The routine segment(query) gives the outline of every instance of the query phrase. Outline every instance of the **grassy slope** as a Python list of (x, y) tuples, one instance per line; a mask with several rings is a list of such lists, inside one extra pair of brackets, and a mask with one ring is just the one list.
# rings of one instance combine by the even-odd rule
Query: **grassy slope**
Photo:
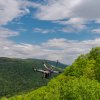
[[(42, 79), (42, 75), (41, 73), (37, 73), (33, 72), (32, 67), (34, 66), (35, 68), (44, 69), (43, 62), (42, 60), (32, 59), (14, 59), (6, 58), (2, 57), (1, 59), (0, 57), (0, 97), (5, 96), (9, 96), (14, 95), (19, 93), (20, 95), (20, 92), (30, 91), (31, 89), (35, 89), (41, 86), (42, 86), (46, 85), (49, 80), (45, 79)], [(57, 62), (53, 62), (54, 64)], [(50, 62), (52, 61), (47, 61)], [(64, 66), (63, 63), (62, 65)]]

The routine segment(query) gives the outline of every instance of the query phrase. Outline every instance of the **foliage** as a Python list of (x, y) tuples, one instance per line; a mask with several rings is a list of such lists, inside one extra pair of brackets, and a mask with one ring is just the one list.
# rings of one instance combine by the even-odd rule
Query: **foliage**
[(68, 75), (72, 76), (81, 77), (79, 76), (84, 76), (88, 78), (98, 80), (100, 83), (100, 47), (96, 47), (98, 48), (93, 48), (90, 52), (89, 54), (79, 56), (76, 60), (70, 67), (66, 68), (65, 73), (65, 75), (70, 76)]
[(69, 77), (61, 75), (61, 76), (58, 77), (54, 79), (50, 82), (49, 83), (46, 87), (43, 87), (39, 89), (34, 91), (27, 94), (16, 96), (12, 97), (6, 100), (100, 100), (100, 85), (97, 81), (88, 79), (88, 78), (83, 77), (77, 78), (73, 77)]
[[(2, 57), (1, 59), (0, 57), (0, 97), (2, 96), (6, 96), (8, 97), (12, 95), (19, 94), (20, 94), (21, 91), (22, 93), (28, 91), (38, 88), (38, 87), (46, 85), (49, 80), (44, 79), (43, 81), (42, 76), (44, 76), (40, 73), (37, 73), (33, 72), (32, 67), (34, 67), (40, 69), (44, 69), (43, 62), (43, 60), (33, 59), (16, 59), (6, 58)], [(50, 62), (49, 60), (48, 62)], [(56, 65), (56, 62), (55, 63)]]

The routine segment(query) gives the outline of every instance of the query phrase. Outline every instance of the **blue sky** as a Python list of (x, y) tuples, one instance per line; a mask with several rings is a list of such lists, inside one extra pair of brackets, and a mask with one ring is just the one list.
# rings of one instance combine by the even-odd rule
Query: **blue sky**
[(47, 59), (56, 61), (57, 60), (67, 64), (71, 64), (80, 54), (83, 54), (89, 52), (91, 48), (95, 47), (100, 46), (100, 13), (99, 8), (100, 1), (98, 0), (93, 1), (91, 0), (61, 0), (0, 0), (0, 52), (1, 50), (0, 55), (2, 57), (9, 57), (14, 58), (12, 57), (21, 58), (30, 58)]

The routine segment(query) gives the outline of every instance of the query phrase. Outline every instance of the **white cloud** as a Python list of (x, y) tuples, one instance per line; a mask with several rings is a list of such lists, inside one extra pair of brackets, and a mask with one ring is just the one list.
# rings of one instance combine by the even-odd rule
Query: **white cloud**
[(71, 18), (78, 17), (82, 18), (95, 20), (100, 19), (100, 10), (99, 12), (100, 6), (100, 0), (90, 1), (92, 0), (73, 0), (75, 1), (71, 0), (48, 0), (48, 2), (44, 5), (38, 6), (38, 13), (37, 11), (36, 16), (38, 19), (45, 20), (57, 20)]
[(0, 0), (0, 25), (2, 25), (6, 24), (16, 18), (24, 15), (28, 13), (29, 13), (29, 9), (25, 6), (23, 5), (25, 2), (21, 0)]
[(46, 47), (50, 47), (54, 48), (59, 49), (62, 47), (65, 47), (66, 45), (66, 39), (61, 38), (59, 39), (55, 39), (57, 38), (50, 40), (49, 39), (47, 43), (43, 43), (42, 45)]
[(63, 27), (62, 29), (58, 30), (65, 33), (73, 33), (71, 32), (76, 33), (81, 30), (77, 29), (77, 26), (76, 28), (69, 26), (65, 26), (67, 27)]
[(33, 32), (46, 34), (47, 33), (54, 33), (56, 31), (54, 30), (47, 29), (37, 28), (33, 28)]
[(73, 9), (73, 11), (75, 15), (76, 16), (77, 16), (88, 19), (95, 20), (100, 19), (100, 9), (99, 11), (100, 7), (100, 0), (94, 0), (96, 1), (92, 0), (93, 1), (89, 0), (81, 0), (80, 4), (76, 7)]
[(65, 29), (64, 27), (64, 31), (68, 32), (71, 31), (71, 28), (72, 28), (72, 31), (79, 30), (77, 31), (82, 30), (84, 29), (89, 27), (88, 26), (87, 23), (91, 21), (95, 21), (95, 23), (100, 23), (100, 0), (47, 0), (45, 4), (38, 6), (37, 7), (37, 13), (34, 14), (34, 18), (35, 17), (40, 20), (49, 20), (55, 22), (55, 21), (59, 23), (57, 24), (62, 24), (70, 27), (70, 28)]
[(96, 29), (93, 29), (92, 32), (98, 34), (100, 34), (100, 28)]
[(54, 39), (50, 40), (46, 43), (42, 44), (47, 48), (48, 48), (53, 51), (53, 53), (49, 55), (48, 54), (48, 59), (50, 56), (50, 59), (52, 54), (52, 60), (53, 58), (53, 54), (55, 59), (55, 56), (57, 60), (58, 59), (63, 62), (65, 63), (69, 63), (68, 64), (73, 62), (75, 58), (81, 54), (83, 54), (89, 52), (90, 49), (97, 46), (100, 46), (100, 38), (92, 40), (77, 41), (73, 40), (59, 39)]
[(49, 0), (51, 1), (48, 0), (48, 3), (46, 5), (42, 5), (38, 7), (38, 13), (37, 11), (36, 16), (38, 19), (45, 20), (55, 20), (64, 19), (69, 17), (72, 16), (72, 9), (76, 6), (78, 5), (81, 0), (73, 0), (75, 1), (71, 0), (62, 0), (64, 1), (60, 0)]
[(15, 32), (6, 28), (0, 27), (0, 38), (7, 38), (12, 36), (16, 36), (20, 34), (17, 32)]
[(100, 24), (100, 19), (96, 19), (98, 20), (95, 20), (95, 24), (96, 23)]
[[(55, 23), (58, 23), (63, 25), (67, 25), (67, 30), (71, 28), (73, 31), (74, 28), (74, 32), (76, 30), (82, 30), (86, 28), (86, 24), (85, 26), (86, 22), (86, 20), (81, 18), (70, 18), (69, 20), (61, 21), (55, 21)], [(65, 27), (64, 29), (66, 30)], [(69, 26), (70, 28), (68, 28)]]

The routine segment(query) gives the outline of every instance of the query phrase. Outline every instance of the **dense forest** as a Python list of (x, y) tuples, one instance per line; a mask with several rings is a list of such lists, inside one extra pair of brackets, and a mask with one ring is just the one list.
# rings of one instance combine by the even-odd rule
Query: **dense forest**
[(47, 86), (44, 86), (34, 91), (30, 91), (30, 92), (22, 94), (23, 95), (17, 95), (13, 97), (8, 98), (8, 99), (5, 97), (0, 100), (100, 100), (100, 47), (96, 47), (98, 48), (93, 48), (90, 52), (90, 53), (84, 55), (80, 55), (71, 66), (67, 67), (64, 72), (55, 78), (50, 81)]
[[(45, 69), (43, 65), (44, 60), (34, 59), (19, 59), (9, 58), (1, 57), (0, 60), (0, 97), (4, 96), (9, 97), (13, 95), (23, 93), (27, 91), (33, 90), (39, 88), (41, 86), (47, 85), (47, 84), (50, 79), (42, 79), (42, 73), (33, 72), (32, 68), (35, 67), (33, 68), (41, 69)], [(51, 61), (47, 60), (45, 60), (45, 62), (49, 67), (51, 63), (53, 65), (56, 66), (56, 62)], [(59, 66), (62, 66), (63, 69), (66, 65), (59, 63), (58, 62), (58, 68), (55, 67), (56, 70), (62, 70)], [(58, 75), (56, 74), (51, 77), (52, 78), (54, 76)]]

